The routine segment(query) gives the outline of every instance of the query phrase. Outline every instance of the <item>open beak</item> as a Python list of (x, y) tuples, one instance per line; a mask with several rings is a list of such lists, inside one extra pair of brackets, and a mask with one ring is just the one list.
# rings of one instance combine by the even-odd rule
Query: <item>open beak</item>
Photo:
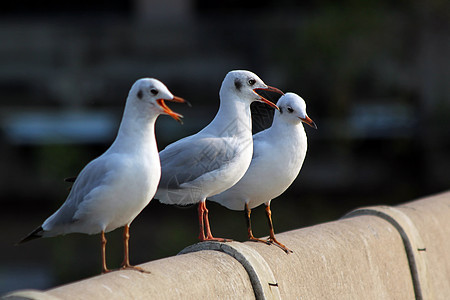
[(166, 100), (169, 101), (183, 103), (188, 103), (187, 101), (179, 97), (174, 96), (173, 99), (157, 99), (156, 101), (162, 108), (164, 112), (182, 124), (183, 124), (181, 118), (183, 118), (183, 116), (173, 111), (166, 105), (164, 101)]
[(306, 123), (307, 124), (311, 127), (315, 129), (317, 129), (317, 127), (314, 121), (307, 116), (304, 118), (300, 118), (302, 122)]
[(190, 107), (192, 107), (191, 103), (188, 101), (180, 97), (174, 96), (173, 99), (169, 100), (166, 101), (169, 101), (181, 103), (184, 103), (188, 105)]
[[(256, 94), (258, 90), (260, 90), (274, 92), (278, 93), (279, 94), (284, 95), (284, 93), (280, 90), (274, 87), (268, 86), (265, 88), (256, 88), (253, 90)], [(273, 103), (262, 96), (258, 94), (258, 95), (260, 98), (259, 100), (278, 110), (279, 110), (278, 106)]]

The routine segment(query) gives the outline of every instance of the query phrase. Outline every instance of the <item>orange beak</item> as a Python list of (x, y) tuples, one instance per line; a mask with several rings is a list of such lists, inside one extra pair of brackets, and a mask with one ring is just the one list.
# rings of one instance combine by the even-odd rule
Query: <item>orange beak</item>
[(164, 112), (182, 124), (183, 124), (182, 120), (180, 119), (184, 117), (183, 116), (173, 111), (166, 105), (164, 101), (169, 101), (181, 103), (190, 103), (179, 97), (174, 96), (173, 99), (158, 99), (156, 100), (159, 105), (161, 106)]
[(315, 129), (317, 129), (317, 127), (314, 121), (307, 116), (304, 118), (300, 118), (302, 122), (306, 123), (307, 124), (311, 127)]
[(180, 97), (174, 96), (173, 99), (169, 100), (167, 99), (165, 100), (175, 102), (182, 103), (188, 103), (186, 104), (190, 105), (190, 103), (184, 99)]
[[(253, 90), (256, 93), (257, 90), (261, 90), (266, 91), (275, 92), (279, 94), (284, 95), (284, 93), (280, 90), (274, 87), (268, 86), (265, 88), (257, 88)], [(260, 96), (260, 101), (261, 101), (278, 110), (279, 110), (278, 106), (273, 103), (265, 98), (258, 94), (259, 98)]]

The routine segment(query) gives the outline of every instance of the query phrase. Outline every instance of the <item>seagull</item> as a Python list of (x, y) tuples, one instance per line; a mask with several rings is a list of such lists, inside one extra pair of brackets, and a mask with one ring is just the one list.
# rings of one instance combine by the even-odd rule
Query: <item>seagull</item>
[(39, 227), (19, 242), (19, 244), (36, 238), (57, 236), (75, 232), (89, 234), (101, 233), (102, 255), (102, 274), (111, 271), (107, 268), (105, 255), (106, 241), (105, 234), (120, 227), (124, 226), (123, 240), (124, 244), (124, 259), (121, 266), (124, 269), (134, 269), (145, 272), (141, 268), (130, 265), (128, 248), (130, 224), (151, 200), (155, 193), (159, 182), (161, 173), (160, 162), (154, 132), (155, 121), (160, 114), (167, 114), (181, 123), (182, 115), (174, 112), (165, 104), (165, 100), (183, 103), (187, 101), (173, 95), (162, 82), (152, 78), (141, 78), (134, 83), (129, 92), (120, 126), (116, 138), (108, 150), (85, 166), (75, 180), (74, 184), (64, 204)]
[[(303, 122), (316, 129), (316, 124), (307, 115), (305, 101), (295, 93), (287, 93), (281, 97), (277, 103), (280, 111), (275, 111), (272, 127), (253, 135), (253, 156), (249, 167), (241, 180), (229, 189), (217, 195), (210, 197), (209, 200), (214, 201), (232, 210), (245, 210), (249, 240), (256, 241), (277, 245), (287, 253), (293, 252), (275, 238), (270, 207), (271, 200), (282, 194), (293, 182), (299, 173), (307, 152), (307, 136), (301, 123)], [(252, 234), (250, 215), (252, 209), (264, 203), (270, 229), (270, 235), (267, 241), (256, 238)]]
[(267, 85), (255, 74), (249, 71), (241, 70), (230, 71), (225, 77), (220, 88), (220, 106), (217, 114), (210, 124), (196, 134), (184, 138), (169, 145), (160, 153), (162, 173), (160, 183), (155, 198), (164, 204), (181, 205), (188, 205), (198, 203), (199, 241), (215, 240), (224, 242), (230, 239), (215, 238), (212, 234), (209, 223), (208, 212), (205, 202), (207, 198), (220, 193), (234, 185), (244, 174), (250, 164), (253, 148), (252, 144), (251, 119), (250, 104), (255, 101), (263, 102), (277, 109), (276, 105), (255, 92), (262, 90), (271, 91), (283, 94), (279, 89)]

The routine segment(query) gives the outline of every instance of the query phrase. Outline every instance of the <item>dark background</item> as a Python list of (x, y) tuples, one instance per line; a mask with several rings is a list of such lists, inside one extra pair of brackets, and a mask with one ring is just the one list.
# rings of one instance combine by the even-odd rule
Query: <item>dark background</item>
[[(175, 0), (56, 1), (2, 1), (0, 11), (0, 227), (3, 233), (0, 243), (0, 293), (21, 288), (46, 288), (95, 275), (100, 272), (100, 237), (77, 234), (35, 241), (17, 247), (13, 244), (40, 224), (64, 202), (69, 185), (62, 178), (77, 175), (83, 166), (106, 150), (116, 134), (128, 90), (137, 78), (154, 77), (163, 81), (173, 93), (190, 101), (193, 108), (172, 104), (172, 109), (185, 115), (185, 124), (181, 125), (166, 116), (159, 117), (156, 130), (160, 149), (180, 138), (198, 131), (212, 119), (218, 107), (218, 91), (224, 75), (232, 69), (248, 69), (259, 75), (267, 84), (300, 94), (307, 102), (309, 116), (318, 124), (318, 130), (306, 128), (309, 140), (308, 152), (301, 174), (287, 192), (272, 202), (274, 225), (277, 233), (336, 219), (356, 207), (382, 204), (393, 205), (448, 189), (450, 185), (450, 128), (448, 121), (450, 114), (450, 58), (449, 2), (444, 0), (410, 1), (301, 1), (239, 1)], [(131, 261), (136, 264), (173, 255), (198, 240), (196, 207), (178, 209), (152, 201), (133, 223), (131, 229)], [(244, 213), (231, 211), (208, 201), (213, 233), (217, 236), (246, 240)], [(108, 267), (118, 267), (122, 258), (121, 229), (108, 234)], [(253, 126), (257, 130), (270, 126), (271, 111), (257, 104)], [(256, 236), (268, 235), (263, 207), (253, 211), (254, 231)]]

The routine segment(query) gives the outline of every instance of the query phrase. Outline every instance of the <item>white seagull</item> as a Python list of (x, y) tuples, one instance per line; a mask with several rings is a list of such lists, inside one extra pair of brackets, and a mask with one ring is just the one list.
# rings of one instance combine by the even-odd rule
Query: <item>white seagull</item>
[(228, 73), (223, 81), (219, 94), (220, 98), (220, 106), (218, 112), (212, 122), (196, 134), (182, 139), (168, 146), (160, 152), (162, 173), (160, 183), (155, 198), (166, 204), (185, 205), (198, 203), (198, 214), (200, 231), (199, 236), (200, 241), (211, 240), (226, 241), (228, 239), (214, 238), (211, 232), (205, 201), (209, 197), (222, 192), (234, 185), (244, 174), (250, 164), (253, 150), (252, 141), (250, 104), (254, 101), (260, 101), (278, 109), (276, 105), (256, 93), (259, 90), (273, 91), (282, 94), (280, 90), (266, 85), (258, 76), (251, 72), (242, 70), (236, 70)]
[(86, 165), (77, 177), (71, 190), (64, 204), (39, 227), (18, 243), (22, 243), (40, 237), (51, 237), (75, 232), (89, 234), (101, 233), (102, 251), (102, 273), (109, 271), (106, 265), (105, 252), (106, 241), (105, 234), (117, 228), (124, 226), (124, 260), (121, 266), (126, 269), (143, 269), (130, 265), (128, 247), (130, 224), (151, 200), (155, 193), (159, 182), (161, 173), (160, 162), (154, 132), (155, 121), (160, 114), (168, 114), (179, 122), (182, 116), (174, 112), (166, 106), (164, 101), (187, 102), (181, 98), (173, 96), (164, 84), (153, 78), (144, 78), (136, 81), (129, 92), (119, 130), (116, 139), (106, 152)]
[[(293, 252), (276, 240), (273, 229), (270, 206), (271, 200), (282, 194), (292, 183), (299, 173), (307, 152), (307, 136), (301, 123), (303, 122), (316, 129), (316, 125), (307, 115), (305, 101), (299, 96), (293, 93), (287, 93), (281, 97), (277, 103), (280, 111), (275, 111), (273, 123), (271, 127), (253, 136), (253, 157), (249, 168), (239, 182), (229, 189), (209, 199), (233, 210), (245, 210), (246, 215), (249, 239), (279, 246), (287, 253)], [(264, 203), (270, 229), (270, 236), (267, 241), (255, 238), (252, 233), (250, 215), (252, 209)]]

